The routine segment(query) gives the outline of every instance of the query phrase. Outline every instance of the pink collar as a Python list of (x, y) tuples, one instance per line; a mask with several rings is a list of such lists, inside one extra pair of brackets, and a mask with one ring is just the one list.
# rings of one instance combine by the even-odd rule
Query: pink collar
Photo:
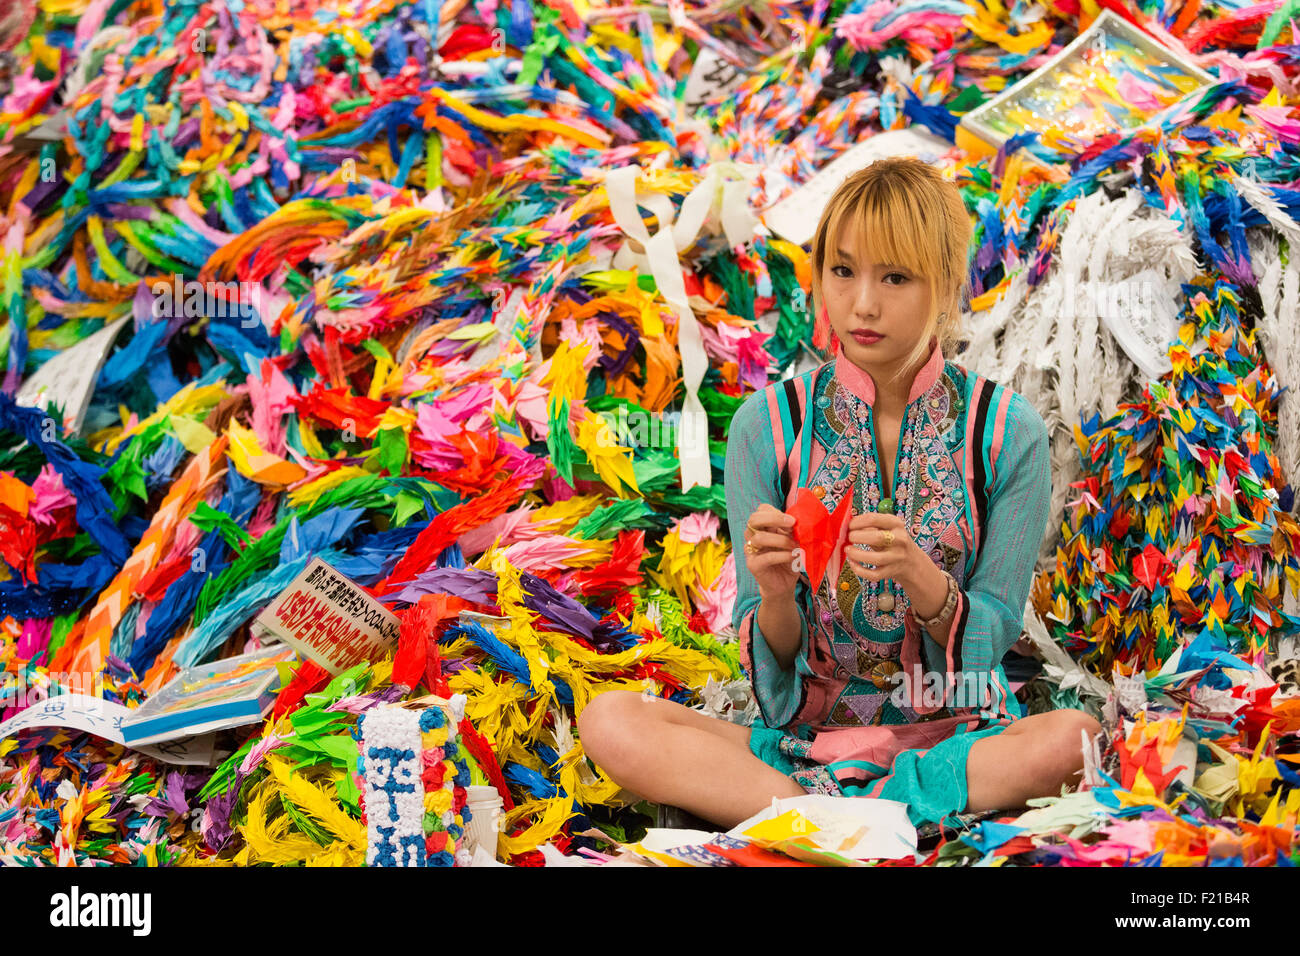
[[(840, 384), (869, 405), (873, 405), (876, 393), (874, 383), (870, 375), (847, 358), (841, 351), (834, 361), (836, 377)], [(927, 362), (916, 374), (909, 393), (908, 401), (909, 405), (932, 388), (944, 367), (945, 359), (938, 345), (937, 339), (932, 339), (930, 356)]]

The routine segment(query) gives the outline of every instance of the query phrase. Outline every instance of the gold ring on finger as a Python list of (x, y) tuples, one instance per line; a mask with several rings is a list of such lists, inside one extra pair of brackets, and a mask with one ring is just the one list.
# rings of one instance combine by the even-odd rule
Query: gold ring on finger
[(887, 530), (884, 533), (884, 541), (882, 545), (882, 550), (888, 549), (892, 546), (894, 539), (893, 531)]
[(750, 555), (757, 554), (759, 550), (756, 545), (751, 542), (746, 542), (745, 547), (745, 552)]

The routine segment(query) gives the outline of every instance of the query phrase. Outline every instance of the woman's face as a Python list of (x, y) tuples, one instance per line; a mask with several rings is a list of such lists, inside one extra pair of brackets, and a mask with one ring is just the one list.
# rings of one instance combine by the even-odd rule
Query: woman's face
[(828, 247), (821, 279), (822, 295), (833, 333), (838, 337), (845, 357), (871, 374), (875, 382), (893, 376), (914, 349), (923, 334), (930, 307), (930, 284), (923, 278), (898, 265), (875, 260), (869, 244), (863, 243), (857, 259), (849, 247), (853, 244), (842, 240)]

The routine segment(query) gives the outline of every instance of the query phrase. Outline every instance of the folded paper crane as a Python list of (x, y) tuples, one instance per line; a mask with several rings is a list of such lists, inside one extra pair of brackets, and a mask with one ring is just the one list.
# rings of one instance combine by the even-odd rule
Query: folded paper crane
[(802, 551), (809, 582), (814, 588), (821, 583), (827, 566), (850, 515), (851, 496), (846, 495), (833, 513), (828, 511), (820, 498), (809, 488), (799, 488), (796, 492), (795, 501), (786, 511), (796, 519), (791, 532), (796, 544)]

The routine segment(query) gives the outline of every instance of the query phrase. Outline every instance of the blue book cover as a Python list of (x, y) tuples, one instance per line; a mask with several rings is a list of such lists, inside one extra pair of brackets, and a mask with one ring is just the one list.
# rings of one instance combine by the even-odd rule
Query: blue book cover
[(277, 643), (243, 655), (185, 668), (145, 702), (122, 724), (121, 730), (126, 744), (137, 744), (202, 733), (255, 722), (261, 719), (270, 708), (279, 689), (280, 679), (277, 664), (294, 660), (295, 652), (290, 646)]

